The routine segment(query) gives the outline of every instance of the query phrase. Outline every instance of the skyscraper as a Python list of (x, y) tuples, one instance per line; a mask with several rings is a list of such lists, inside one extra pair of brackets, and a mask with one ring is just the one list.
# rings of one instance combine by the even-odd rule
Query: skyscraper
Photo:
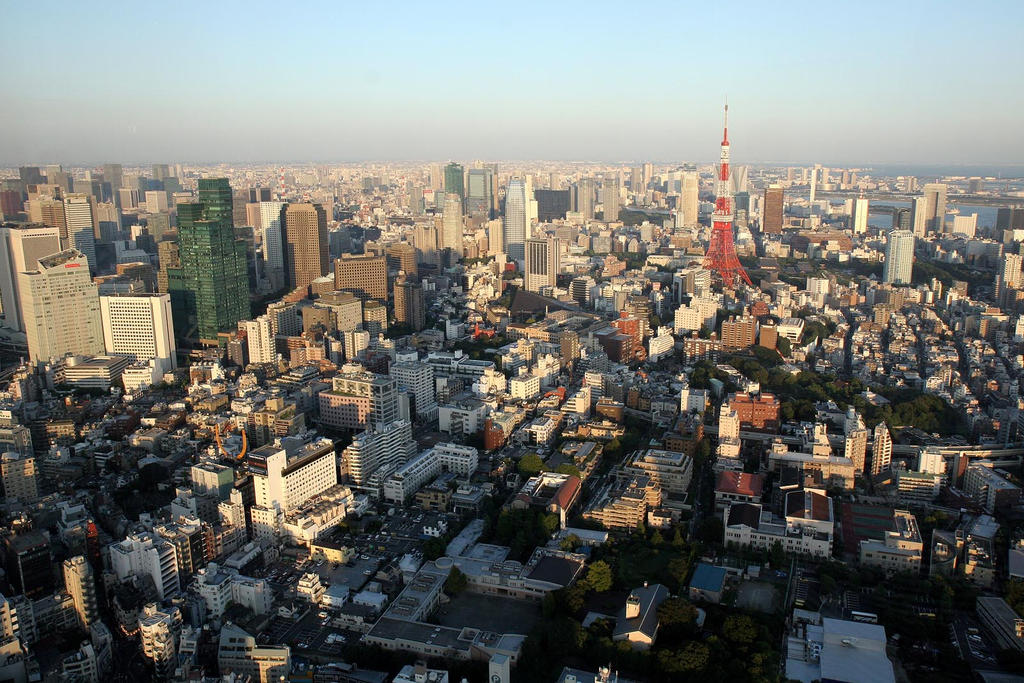
[(892, 454), (892, 438), (885, 422), (884, 421), (875, 426), (873, 435), (872, 452), (872, 461), (871, 472), (873, 476), (879, 474), (890, 467)]
[(618, 173), (605, 176), (602, 187), (602, 199), (604, 222), (614, 222), (619, 220), (620, 204), (620, 185)]
[(100, 296), (100, 308), (105, 350), (110, 354), (130, 356), (140, 362), (156, 361), (157, 371), (159, 375), (176, 368), (176, 352), (170, 294), (144, 294)]
[(468, 192), (466, 202), (466, 212), (470, 217), (479, 218), (490, 218), (492, 214), (493, 199), (492, 195), (493, 177), (493, 171), (489, 168), (475, 168), (468, 171)]
[(947, 185), (940, 183), (928, 183), (923, 186), (923, 196), (925, 200), (925, 225), (927, 233), (940, 233), (944, 232), (947, 197)]
[(863, 197), (859, 197), (853, 200), (853, 209), (851, 219), (851, 226), (854, 234), (863, 234), (867, 232), (869, 208), (869, 200)]
[(400, 271), (409, 276), (417, 276), (418, 272), (416, 250), (412, 245), (404, 242), (400, 242), (389, 245), (386, 249), (386, 254), (389, 270)]
[(123, 168), (121, 164), (111, 164), (103, 164), (103, 172), (104, 180), (109, 184), (111, 189), (112, 199), (115, 203), (119, 203), (119, 191), (123, 186)]
[(464, 170), (463, 166), (455, 162), (451, 162), (444, 167), (444, 190), (446, 194), (450, 193), (454, 193), (458, 195), (460, 202), (460, 206), (464, 206), (465, 199), (464, 174)]
[(454, 260), (462, 257), (462, 208), (463, 204), (459, 195), (453, 192), (446, 192), (443, 205), (441, 237), (440, 246), (443, 250), (451, 250)]
[(0, 326), (16, 331), (25, 331), (21, 303), (19, 274), (36, 267), (39, 259), (61, 251), (59, 229), (55, 227), (10, 225), (0, 227), (0, 307), (4, 316), (0, 319)]
[(524, 288), (529, 291), (539, 292), (542, 287), (552, 287), (556, 285), (556, 278), (559, 268), (558, 239), (540, 238), (533, 238), (525, 241)]
[(900, 230), (895, 230), (889, 233), (883, 276), (883, 282), (897, 284), (911, 284), (915, 239), (912, 232)]
[(1001, 262), (997, 267), (995, 276), (994, 291), (995, 297), (998, 303), (1001, 297), (1007, 288), (1011, 288), (1018, 289), (1024, 279), (1024, 274), (1022, 274), (1022, 265), (1024, 265), (1024, 259), (1021, 255), (1010, 252), (1003, 255)]
[(98, 287), (91, 279), (85, 254), (73, 249), (40, 258), (34, 269), (18, 273), (22, 311), (31, 362), (42, 362), (68, 354), (83, 355), (103, 354), (104, 346), (98, 292)]
[(761, 232), (768, 234), (781, 234), (784, 221), (784, 191), (781, 185), (772, 185), (765, 189), (763, 217)]
[(925, 237), (927, 233), (928, 221), (927, 198), (923, 196), (919, 197), (915, 197), (912, 202), (911, 215), (911, 230), (916, 237)]
[[(204, 178), (198, 180), (198, 202), (178, 204), (179, 257), (181, 265), (177, 280), (180, 289), (171, 292), (173, 305), (181, 310), (190, 322), (194, 317), (196, 337), (203, 343), (212, 344), (217, 343), (218, 334), (236, 329), (238, 321), (249, 317), (248, 282), (245, 241), (236, 239), (233, 224), (233, 201), (231, 188), (226, 178)], [(179, 336), (189, 336), (191, 329), (175, 329)]]
[(90, 625), (99, 619), (98, 607), (95, 582), (92, 569), (84, 556), (79, 555), (63, 561), (63, 574), (65, 588), (72, 598), (80, 626), (85, 630), (89, 629)]
[(288, 286), (294, 289), (307, 289), (312, 281), (325, 275), (329, 268), (328, 236), (325, 210), (320, 204), (302, 203), (286, 205), (282, 214), (283, 230), (285, 238), (285, 258)]
[(281, 222), (282, 211), (287, 204), (279, 201), (259, 202), (261, 239), (261, 248), (266, 269), (273, 269), (280, 273), (284, 273), (285, 268), (283, 238)]
[(590, 220), (594, 219), (595, 213), (595, 182), (593, 178), (583, 177), (573, 187), (573, 210), (580, 213), (585, 220)]
[(91, 272), (96, 273), (96, 257), (95, 244), (99, 231), (95, 210), (95, 200), (92, 195), (81, 193), (71, 193), (64, 198), (64, 209), (67, 234), (70, 246), (81, 252), (86, 256)]
[(511, 178), (506, 192), (504, 224), (504, 236), (505, 252), (513, 261), (522, 262), (525, 256), (524, 245), (527, 234), (526, 215), (526, 196), (525, 185), (522, 178)]
[(688, 171), (683, 173), (682, 179), (681, 196), (682, 225), (685, 227), (692, 227), (698, 225), (699, 219), (699, 177), (696, 171)]
[(397, 323), (408, 325), (412, 332), (417, 332), (425, 328), (425, 304), (423, 288), (420, 283), (405, 278), (401, 278), (395, 281), (394, 292), (395, 319)]

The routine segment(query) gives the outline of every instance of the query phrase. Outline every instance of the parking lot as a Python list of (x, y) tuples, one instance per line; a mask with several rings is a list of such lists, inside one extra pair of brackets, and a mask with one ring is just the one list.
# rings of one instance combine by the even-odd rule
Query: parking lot
[[(317, 609), (312, 609), (307, 615), (296, 622), (277, 616), (260, 637), (260, 642), (288, 644), (298, 654), (331, 656), (340, 654), (346, 643), (355, 643), (359, 641), (360, 635), (325, 625)], [(328, 639), (336, 641), (328, 643)], [(330, 638), (333, 633), (336, 638)]]

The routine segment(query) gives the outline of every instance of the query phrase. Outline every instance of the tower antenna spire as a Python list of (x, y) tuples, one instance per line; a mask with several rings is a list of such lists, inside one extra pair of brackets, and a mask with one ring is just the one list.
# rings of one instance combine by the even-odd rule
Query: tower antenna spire
[(715, 186), (716, 192), (715, 209), (712, 216), (712, 236), (704, 261), (704, 267), (717, 273), (720, 277), (725, 287), (730, 289), (741, 280), (748, 285), (752, 284), (750, 278), (736, 256), (733, 235), (733, 211), (730, 187), (730, 145), (728, 139), (728, 104), (726, 99), (724, 111), (724, 124), (719, 171)]

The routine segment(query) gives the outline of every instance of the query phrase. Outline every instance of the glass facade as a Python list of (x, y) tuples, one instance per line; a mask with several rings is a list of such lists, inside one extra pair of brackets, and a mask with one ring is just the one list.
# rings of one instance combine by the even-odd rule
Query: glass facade
[(181, 330), (196, 330), (194, 336), (203, 342), (216, 343), (218, 333), (234, 330), (238, 322), (250, 316), (245, 242), (236, 239), (233, 224), (232, 191), (226, 178), (199, 179), (198, 202), (178, 205), (180, 268), (168, 274), (176, 321), (189, 321)]

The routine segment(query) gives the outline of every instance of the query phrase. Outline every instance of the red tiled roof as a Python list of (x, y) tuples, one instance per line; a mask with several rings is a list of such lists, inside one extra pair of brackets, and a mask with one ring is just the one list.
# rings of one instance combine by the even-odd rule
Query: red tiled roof
[(764, 483), (764, 475), (730, 471), (723, 471), (719, 475), (716, 485), (716, 492), (750, 496), (760, 496), (762, 492)]

